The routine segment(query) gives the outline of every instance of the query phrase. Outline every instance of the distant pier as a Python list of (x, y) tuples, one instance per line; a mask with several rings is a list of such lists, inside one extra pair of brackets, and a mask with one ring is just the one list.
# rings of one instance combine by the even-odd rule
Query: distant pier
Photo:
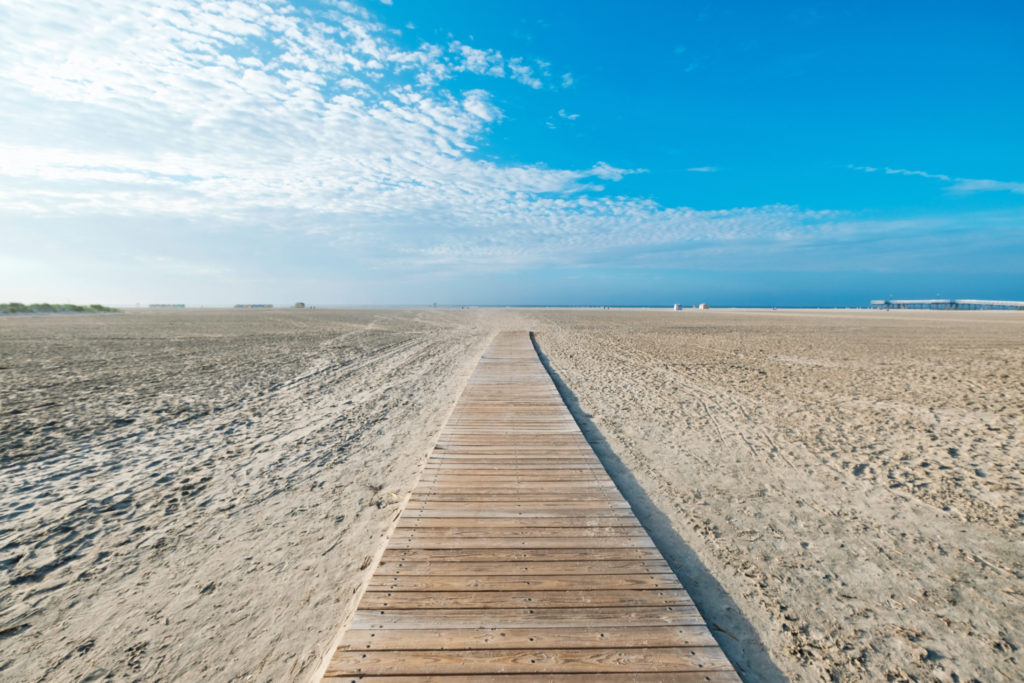
[(891, 300), (871, 300), (871, 307), (877, 309), (918, 309), (951, 310), (1002, 309), (1017, 310), (1024, 310), (1024, 301), (983, 300), (975, 299), (895, 299)]

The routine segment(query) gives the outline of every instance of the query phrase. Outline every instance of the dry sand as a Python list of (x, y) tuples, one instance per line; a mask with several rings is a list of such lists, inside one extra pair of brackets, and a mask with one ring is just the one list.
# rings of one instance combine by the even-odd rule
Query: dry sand
[[(1024, 680), (1024, 475), (1024, 314), (1013, 312), (628, 312), (565, 311), (537, 314), (538, 344), (578, 401), (583, 423), (607, 441), (597, 448), (693, 594), (723, 646), (751, 679), (786, 676), (802, 680)], [(762, 645), (772, 657), (774, 671), (757, 651)]]
[(438, 311), (144, 311), (121, 315), (0, 318), (0, 680), (301, 680), (313, 673), (354, 604), (353, 598), (459, 391), (494, 330), (534, 328), (540, 347), (590, 439), (747, 680), (1024, 679), (1018, 648), (1024, 640), (1024, 496), (1021, 472), (1024, 393), (1024, 314), (980, 312)]
[(490, 332), (474, 325), (476, 316), (431, 312), (319, 311), (166, 312), (0, 319), (0, 453), (0, 566), (3, 580), (0, 607), (0, 680), (114, 679), (295, 681), (315, 669), (342, 621), (364, 573)]

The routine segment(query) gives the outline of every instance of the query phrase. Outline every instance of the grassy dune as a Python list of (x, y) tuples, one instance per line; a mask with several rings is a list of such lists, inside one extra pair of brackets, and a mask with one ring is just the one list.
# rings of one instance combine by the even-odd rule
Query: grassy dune
[(41, 303), (25, 304), (14, 302), (0, 303), (0, 315), (40, 313), (96, 313), (119, 312), (119, 309), (107, 307), (99, 304), (86, 305)]

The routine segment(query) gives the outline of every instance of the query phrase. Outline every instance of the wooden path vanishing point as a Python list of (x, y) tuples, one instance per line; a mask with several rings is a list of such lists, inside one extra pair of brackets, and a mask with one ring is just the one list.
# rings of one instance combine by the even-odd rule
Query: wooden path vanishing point
[(325, 681), (508, 681), (740, 681), (690, 599), (585, 440), (535, 352), (528, 332), (500, 333), (482, 357), (446, 425), (348, 628), (326, 671)]

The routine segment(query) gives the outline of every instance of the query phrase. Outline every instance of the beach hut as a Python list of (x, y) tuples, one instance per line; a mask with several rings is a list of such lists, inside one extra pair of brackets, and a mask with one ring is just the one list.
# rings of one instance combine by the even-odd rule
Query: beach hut
[(705, 303), (700, 303), (698, 307), (699, 310), (708, 310), (709, 306)]

